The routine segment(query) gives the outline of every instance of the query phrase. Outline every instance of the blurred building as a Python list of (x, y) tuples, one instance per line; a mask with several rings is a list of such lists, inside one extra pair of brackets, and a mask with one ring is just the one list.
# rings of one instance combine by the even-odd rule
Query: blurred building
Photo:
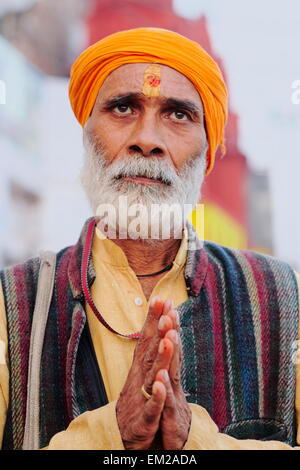
[(40, 195), (41, 189), (39, 184), (40, 168), (41, 162), (39, 156), (40, 138), (37, 132), (38, 108), (41, 97), (42, 74), (38, 71), (8, 42), (0, 37), (0, 61), (1, 79), (5, 86), (5, 101), (0, 107), (0, 152), (1, 160), (0, 183), (1, 198), (0, 211), (0, 264), (4, 265), (27, 257), (33, 253), (38, 241), (40, 228), (39, 223)]
[(10, 8), (8, 3), (12, 0), (7, 0), (7, 6), (4, 13), (0, 19), (0, 33), (26, 57), (29, 62), (33, 64), (43, 72), (49, 75), (63, 76), (68, 77), (70, 67), (79, 50), (83, 49), (86, 44), (86, 39), (85, 24), (83, 20), (84, 16), (95, 0), (25, 0), (17, 2), (20, 8)]
[(270, 193), (269, 180), (268, 176), (265, 172), (261, 172), (250, 170), (248, 178), (248, 203), (249, 225), (250, 229), (249, 236), (252, 249), (262, 252), (271, 253), (273, 252), (273, 245), (271, 237), (272, 229), (272, 224), (270, 206), (271, 208)]
[(90, 214), (88, 205), (80, 188), (78, 176), (82, 158), (81, 136), (79, 127), (75, 120), (69, 107), (67, 91), (68, 82), (67, 78), (51, 77), (41, 72), (34, 66), (10, 43), (0, 36), (0, 78), (5, 87), (5, 101), (0, 106), (0, 266), (10, 265), (36, 255), (42, 249), (50, 249), (57, 250), (76, 241), (83, 222)]

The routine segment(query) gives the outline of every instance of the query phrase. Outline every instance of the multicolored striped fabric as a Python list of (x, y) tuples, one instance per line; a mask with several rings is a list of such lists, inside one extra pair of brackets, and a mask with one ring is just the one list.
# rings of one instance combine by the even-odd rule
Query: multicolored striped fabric
[[(86, 230), (86, 225), (77, 245), (58, 252), (54, 288), (45, 335), (41, 365), (40, 387), (40, 447), (45, 447), (53, 435), (65, 429), (74, 418), (85, 411), (97, 408), (107, 403), (106, 394), (94, 351), (86, 319), (80, 277), (80, 265)], [(37, 287), (37, 282), (40, 259), (36, 258), (23, 264), (6, 269), (0, 273), (6, 306), (9, 343), (10, 382), (10, 400), (2, 447), (4, 449), (22, 449), (26, 411), (28, 362), (31, 324)], [(95, 278), (92, 262), (89, 267), (88, 280), (90, 286)]]
[[(234, 250), (211, 243), (200, 244), (190, 224), (188, 228), (189, 246), (185, 273), (189, 299), (179, 307), (183, 348), (182, 382), (189, 401), (204, 406), (222, 431), (237, 438), (278, 439), (293, 445), (295, 441), (295, 366), (292, 361), (293, 345), (297, 338), (299, 309), (297, 283), (292, 268), (274, 258), (251, 252)], [(41, 374), (41, 427), (40, 446), (46, 446), (53, 435), (67, 427), (71, 420), (84, 411), (97, 408), (108, 403), (87, 325), (80, 279), (80, 266), (88, 220), (77, 245), (63, 250), (58, 254), (53, 298), (51, 303), (43, 350)], [(36, 292), (39, 260), (35, 259), (0, 272), (0, 278), (3, 285), (8, 322), (10, 373), (10, 403), (3, 444), (3, 449), (18, 449), (22, 447), (27, 393), (27, 369), (31, 322)], [(89, 266), (88, 284), (92, 285), (95, 275), (92, 259)]]
[(235, 437), (260, 439), (267, 438), (279, 439), (290, 443), (294, 442), (295, 365), (292, 360), (297, 333), (299, 309), (297, 284), (294, 273), (289, 266), (271, 257), (248, 251), (229, 249), (213, 243), (205, 243), (195, 267), (194, 255), (190, 254), (189, 280), (193, 296), (180, 307), (184, 363), (183, 374), (184, 384), (190, 395), (189, 401), (204, 406), (218, 425), (220, 430)]

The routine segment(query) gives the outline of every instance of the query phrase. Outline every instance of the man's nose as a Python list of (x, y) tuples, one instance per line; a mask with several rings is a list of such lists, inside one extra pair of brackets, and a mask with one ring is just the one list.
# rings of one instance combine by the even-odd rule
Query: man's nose
[(158, 156), (166, 156), (166, 145), (163, 138), (162, 134), (162, 130), (160, 124), (157, 120), (155, 116), (144, 116), (139, 119), (130, 137), (128, 144), (128, 149), (129, 153), (139, 153), (145, 157)]

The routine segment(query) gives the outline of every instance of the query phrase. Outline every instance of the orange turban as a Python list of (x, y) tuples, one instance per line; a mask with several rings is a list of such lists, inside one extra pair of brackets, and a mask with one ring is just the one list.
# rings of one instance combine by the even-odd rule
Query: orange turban
[(216, 150), (220, 144), (223, 152), (225, 151), (224, 140), (224, 128), (227, 117), (227, 91), (221, 71), (216, 63), (199, 44), (183, 36), (171, 31), (157, 28), (138, 28), (112, 34), (97, 42), (82, 52), (72, 66), (69, 90), (69, 94), (71, 105), (76, 117), (83, 127), (91, 113), (100, 88), (106, 78), (112, 71), (125, 64), (132, 63), (159, 63), (171, 67), (186, 76), (193, 84), (197, 90), (203, 102), (209, 148), (207, 154), (207, 174), (211, 170), (214, 164)]

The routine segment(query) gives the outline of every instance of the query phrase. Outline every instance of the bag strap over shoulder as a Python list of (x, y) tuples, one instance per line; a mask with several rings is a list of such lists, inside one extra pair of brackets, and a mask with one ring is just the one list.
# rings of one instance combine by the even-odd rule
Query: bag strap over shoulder
[(40, 446), (40, 431), (39, 427), (40, 417), (40, 368), (44, 337), (47, 321), (53, 290), (55, 273), (56, 259), (55, 253), (48, 251), (40, 253), (40, 267), (38, 281), (37, 294), (33, 316), (30, 342), (29, 361), (27, 391), (27, 397), (26, 418), (23, 445), (23, 450), (37, 450)]

